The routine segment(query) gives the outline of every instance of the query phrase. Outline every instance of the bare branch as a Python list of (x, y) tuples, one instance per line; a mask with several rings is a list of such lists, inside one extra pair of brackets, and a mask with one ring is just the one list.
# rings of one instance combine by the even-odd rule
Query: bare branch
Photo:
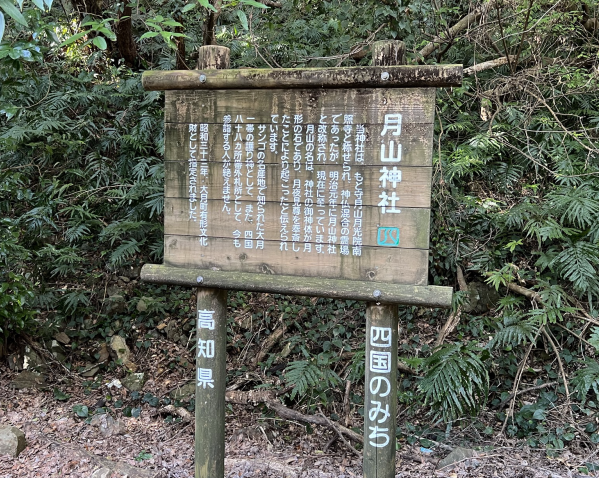
[(529, 392), (547, 388), (551, 386), (558, 385), (558, 382), (554, 381), (555, 382), (549, 382), (539, 385), (516, 391), (515, 394), (511, 394), (496, 406), (492, 408), (500, 409), (517, 395), (521, 395)]
[(495, 4), (495, 0), (490, 0), (479, 9), (478, 9), (464, 17), (448, 30), (447, 33), (443, 33), (436, 37), (422, 49), (420, 50), (419, 54), (425, 59), (429, 57), (441, 44), (455, 37), (459, 33), (465, 30), (478, 21), (483, 14)]
[(481, 72), (490, 69), (498, 67), (507, 64), (511, 61), (515, 60), (515, 56), (510, 54), (508, 59), (506, 56), (476, 64), (468, 68), (464, 69), (464, 76), (469, 75)]

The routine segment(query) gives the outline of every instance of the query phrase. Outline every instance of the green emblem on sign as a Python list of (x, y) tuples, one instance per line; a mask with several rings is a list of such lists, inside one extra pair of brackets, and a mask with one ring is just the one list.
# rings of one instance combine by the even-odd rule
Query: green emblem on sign
[(398, 227), (379, 227), (378, 229), (377, 244), (381, 246), (394, 247), (399, 246), (400, 236), (400, 232)]

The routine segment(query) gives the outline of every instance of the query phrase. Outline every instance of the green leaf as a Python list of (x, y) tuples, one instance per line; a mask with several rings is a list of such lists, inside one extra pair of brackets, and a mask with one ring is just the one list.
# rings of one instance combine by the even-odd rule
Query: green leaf
[(39, 9), (43, 11), (45, 10), (44, 5), (44, 1), (42, 0), (32, 0), (32, 1)]
[(116, 34), (109, 29), (104, 27), (101, 27), (97, 29), (98, 32), (103, 34), (105, 36), (112, 41), (116, 41)]
[(1, 9), (14, 20), (27, 28), (29, 26), (25, 18), (22, 14), (14, 5), (11, 0), (0, 0), (0, 9)]
[(241, 10), (237, 10), (236, 13), (242, 25), (242, 26), (245, 30), (249, 30), (248, 20), (246, 14)]
[(204, 7), (209, 9), (215, 12), (217, 12), (217, 10), (214, 6), (210, 4), (208, 0), (198, 0), (199, 4)]
[(543, 409), (536, 409), (533, 415), (533, 419), (540, 420), (540, 421), (546, 419), (545, 410)]
[(107, 48), (107, 44), (105, 39), (102, 37), (97, 36), (99, 37), (93, 37), (93, 44), (97, 47), (102, 50), (104, 50)]
[(180, 23), (172, 19), (168, 19), (164, 21), (163, 20), (162, 24), (168, 26), (182, 27), (184, 26)]
[(84, 418), (88, 417), (89, 413), (88, 407), (84, 405), (78, 404), (73, 406), (73, 412), (77, 414), (78, 417)]
[(71, 44), (77, 41), (89, 33), (89, 31), (83, 31), (85, 32), (80, 32), (74, 35), (73, 35), (62, 42), (59, 46), (59, 47), (63, 47)]
[(152, 458), (152, 454), (149, 453), (145, 451), (141, 451), (135, 459), (136, 461), (140, 461), (150, 459)]
[(241, 4), (242, 3), (248, 6), (251, 6), (263, 9), (265, 9), (269, 8), (269, 7), (265, 5), (254, 0), (241, 0)]
[(58, 388), (54, 388), (53, 393), (55, 399), (61, 401), (65, 401), (69, 399), (70, 398), (70, 394), (67, 394), (63, 392), (59, 389)]
[(198, 5), (195, 3), (191, 3), (193, 4), (188, 4), (183, 7), (182, 10), (183, 13), (187, 12), (195, 8)]
[(2, 40), (5, 28), (5, 21), (4, 16), (2, 12), (0, 12), (0, 43)]
[(146, 38), (151, 38), (156, 36), (159, 35), (159, 32), (145, 32), (140, 38), (140, 40), (142, 40)]

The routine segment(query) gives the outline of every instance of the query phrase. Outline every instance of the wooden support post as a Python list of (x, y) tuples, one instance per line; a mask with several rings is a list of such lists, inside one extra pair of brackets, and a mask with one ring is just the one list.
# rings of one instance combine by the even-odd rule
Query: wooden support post
[[(366, 313), (366, 347), (364, 429), (363, 473), (365, 478), (395, 478), (397, 388), (397, 362), (398, 346), (397, 341), (398, 319), (398, 309), (396, 305), (380, 305), (368, 303)], [(373, 66), (390, 66), (403, 63), (405, 44), (399, 41), (380, 41), (373, 44)]]
[[(196, 377), (195, 412), (195, 478), (224, 478), (225, 441), (225, 409), (226, 371), (226, 331), (227, 291), (219, 289), (207, 289), (197, 288)], [(226, 69), (229, 65), (229, 48), (217, 46), (200, 47), (198, 69)], [(203, 283), (203, 277), (197, 276), (197, 283)]]
[(369, 302), (366, 312), (366, 347), (364, 429), (363, 473), (365, 478), (395, 478), (395, 460), (396, 450), (395, 443), (397, 400), (397, 351), (398, 305), (377, 305)]
[(226, 376), (226, 329), (227, 291), (216, 289), (203, 289), (197, 288), (197, 327), (196, 370), (195, 419), (195, 478), (224, 478), (225, 434), (225, 402)]

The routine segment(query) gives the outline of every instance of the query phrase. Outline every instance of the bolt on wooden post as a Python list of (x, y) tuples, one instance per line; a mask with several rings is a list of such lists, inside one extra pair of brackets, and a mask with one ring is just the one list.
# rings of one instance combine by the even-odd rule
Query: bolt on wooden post
[[(196, 356), (195, 430), (195, 478), (217, 478), (224, 477), (225, 436), (226, 345), (227, 290), (222, 289), (208, 289), (197, 287)], [(227, 47), (213, 46), (204, 46), (199, 49), (198, 69), (228, 69), (230, 51)], [(202, 284), (204, 277), (198, 276), (196, 280), (198, 285)], [(202, 132), (197, 130), (198, 136)]]
[[(391, 478), (395, 477), (397, 389), (397, 355), (398, 305), (378, 305), (369, 301), (366, 312), (366, 352), (363, 473), (365, 478)], [(379, 41), (373, 45), (373, 66), (390, 66), (402, 64), (405, 51), (405, 43), (398, 41)], [(401, 138), (401, 130), (395, 130), (390, 134), (391, 141)], [(382, 149), (386, 140), (385, 135), (381, 134)]]

